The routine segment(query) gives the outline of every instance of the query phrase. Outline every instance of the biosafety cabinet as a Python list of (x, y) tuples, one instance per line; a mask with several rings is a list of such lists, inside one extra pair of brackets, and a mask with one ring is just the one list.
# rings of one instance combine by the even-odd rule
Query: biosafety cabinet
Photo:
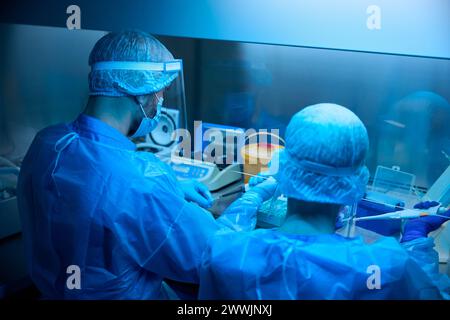
[(186, 97), (186, 119), (176, 124), (192, 131), (195, 121), (246, 129), (278, 129), (282, 137), (291, 116), (306, 106), (323, 102), (337, 103), (350, 109), (357, 114), (367, 127), (370, 143), (367, 165), (371, 174), (369, 188), (373, 186), (377, 171), (383, 168), (408, 175), (408, 195), (412, 202), (421, 200), (433, 185), (438, 194), (446, 194), (450, 180), (444, 174), (450, 163), (450, 41), (448, 37), (450, 2), (446, 0), (412, 0), (382, 1), (350, 0), (335, 2), (316, 0), (183, 1), (179, 0), (155, 1), (91, 1), (83, 0), (74, 5), (66, 1), (23, 1), (5, 5), (0, 14), (0, 235), (0, 296), (12, 294), (29, 287), (21, 241), (15, 186), (22, 159), (36, 133), (48, 125), (73, 120), (83, 109), (88, 97), (88, 55), (95, 42), (108, 31), (136, 28), (155, 34), (177, 58), (183, 59)]

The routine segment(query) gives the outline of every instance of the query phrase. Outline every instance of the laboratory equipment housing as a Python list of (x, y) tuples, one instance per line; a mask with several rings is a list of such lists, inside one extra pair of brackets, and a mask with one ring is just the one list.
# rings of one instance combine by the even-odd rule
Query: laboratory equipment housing
[[(367, 127), (370, 140), (370, 150), (367, 161), (372, 180), (378, 165), (415, 175), (411, 196), (419, 200), (450, 164), (450, 59), (303, 47), (162, 36), (157, 36), (176, 57), (183, 59), (186, 95), (187, 128), (192, 132), (194, 120), (242, 128), (267, 129), (279, 129), (282, 136), (292, 115), (306, 106), (323, 102), (337, 103), (350, 109), (357, 114)], [(88, 96), (88, 55), (94, 44), (105, 32), (86, 30), (71, 31), (64, 28), (9, 24), (0, 24), (0, 155), (18, 167), (36, 133), (46, 126), (75, 119), (85, 106)], [(31, 283), (27, 276), (14, 190), (0, 190), (0, 232), (0, 297), (29, 290)]]

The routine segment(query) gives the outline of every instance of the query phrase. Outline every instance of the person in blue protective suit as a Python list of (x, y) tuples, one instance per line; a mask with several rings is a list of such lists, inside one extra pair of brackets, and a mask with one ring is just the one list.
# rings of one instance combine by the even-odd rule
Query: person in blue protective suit
[[(33, 281), (45, 298), (102, 299), (145, 299), (164, 298), (161, 292), (163, 278), (190, 283), (198, 283), (198, 263), (208, 237), (224, 225), (216, 222), (208, 212), (198, 206), (209, 207), (213, 199), (205, 186), (195, 181), (178, 182), (171, 168), (150, 153), (136, 152), (135, 145), (128, 138), (146, 135), (155, 127), (158, 121), (165, 90), (179, 75), (179, 69), (167, 66), (175, 60), (171, 53), (158, 41), (147, 33), (136, 31), (108, 33), (96, 43), (89, 57), (91, 69), (89, 76), (90, 97), (85, 111), (73, 122), (48, 127), (37, 134), (22, 164), (18, 188), (18, 200), (29, 272)], [(232, 215), (222, 217), (228, 226), (246, 221)]]
[[(291, 119), (286, 132), (286, 149), (277, 155), (280, 161), (278, 172), (275, 176), (280, 190), (288, 199), (287, 217), (280, 228), (237, 233), (223, 232), (212, 237), (202, 258), (199, 297), (203, 299), (440, 299), (449, 297), (450, 282), (447, 276), (439, 274), (437, 268), (437, 254), (433, 249), (433, 240), (426, 237), (429, 232), (439, 227), (446, 219), (437, 217), (425, 218), (410, 221), (406, 225), (402, 244), (393, 238), (383, 237), (369, 244), (360, 237), (348, 238), (335, 233), (336, 218), (343, 205), (353, 205), (363, 196), (369, 176), (368, 170), (364, 164), (369, 145), (366, 129), (358, 117), (348, 109), (334, 104), (318, 104), (303, 109)], [(253, 207), (245, 204), (247, 200), (240, 198), (228, 208), (227, 212), (240, 212), (248, 215), (247, 219), (255, 219), (256, 211), (261, 202), (255, 201)], [(273, 178), (259, 177), (266, 185)], [(269, 191), (266, 187), (264, 191), (256, 191), (261, 195)], [(253, 182), (254, 188), (258, 188), (260, 184)]]

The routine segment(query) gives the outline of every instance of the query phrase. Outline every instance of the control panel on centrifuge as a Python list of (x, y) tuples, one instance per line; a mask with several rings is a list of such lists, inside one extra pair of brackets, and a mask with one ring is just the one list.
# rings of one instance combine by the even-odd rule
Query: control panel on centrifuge
[(208, 168), (196, 166), (184, 163), (177, 163), (171, 162), (170, 164), (172, 168), (175, 172), (177, 176), (177, 177), (187, 179), (200, 179), (205, 177), (209, 174), (210, 170)]
[(211, 192), (222, 188), (241, 179), (242, 178), (240, 166), (239, 164), (233, 164), (225, 166), (220, 166), (214, 163), (179, 157), (171, 157), (166, 160), (174, 171), (177, 178), (181, 180), (190, 179), (195, 179), (205, 184)]

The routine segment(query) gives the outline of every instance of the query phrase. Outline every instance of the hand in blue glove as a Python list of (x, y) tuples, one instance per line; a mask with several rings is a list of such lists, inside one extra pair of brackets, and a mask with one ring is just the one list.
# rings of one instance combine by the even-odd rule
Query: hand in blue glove
[(191, 201), (195, 203), (204, 208), (210, 208), (212, 205), (214, 200), (212, 196), (207, 187), (203, 184), (195, 180), (186, 180), (184, 181), (180, 181), (181, 188), (184, 194), (187, 201)]
[(277, 182), (273, 177), (269, 177), (269, 178), (260, 183), (255, 186), (251, 187), (243, 196), (247, 195), (256, 194), (264, 201), (269, 200), (275, 193), (277, 186)]
[[(418, 238), (427, 237), (429, 233), (437, 229), (445, 222), (450, 219), (431, 215), (409, 220), (405, 225), (401, 242), (406, 242), (414, 240)], [(415, 205), (414, 208), (419, 209), (428, 209), (435, 206), (439, 205), (439, 203), (435, 201), (425, 201)], [(450, 217), (450, 210), (443, 213), (439, 213), (439, 215), (444, 216)]]
[(261, 172), (254, 176), (253, 176), (250, 178), (248, 183), (250, 187), (253, 187), (263, 182), (269, 178), (271, 176), (266, 172)]

